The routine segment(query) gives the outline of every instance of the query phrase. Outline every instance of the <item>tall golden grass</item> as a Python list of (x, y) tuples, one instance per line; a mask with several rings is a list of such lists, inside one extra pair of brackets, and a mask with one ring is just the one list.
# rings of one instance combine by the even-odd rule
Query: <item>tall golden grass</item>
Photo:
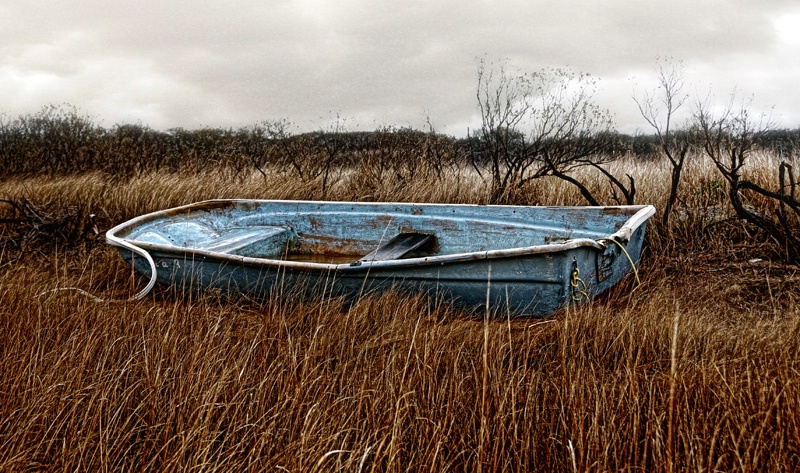
[[(769, 262), (774, 249), (741, 223), (718, 221), (727, 211), (724, 187), (709, 164), (697, 156), (685, 172), (681, 204), (670, 229), (651, 224), (638, 288), (628, 279), (593, 303), (564, 310), (547, 319), (476, 318), (439, 303), (389, 293), (348, 303), (335, 298), (303, 302), (278, 298), (258, 301), (160, 289), (140, 303), (128, 299), (143, 283), (102, 240), (89, 234), (81, 241), (60, 241), (24, 252), (6, 243), (0, 254), (0, 470), (173, 471), (612, 471), (786, 471), (800, 469), (800, 298), (796, 268)], [(319, 199), (319, 182), (299, 182), (276, 168), (261, 175), (145, 173), (120, 182), (95, 172), (60, 178), (9, 178), (0, 184), (0, 199), (26, 198), (44, 208), (79, 207), (96, 214), (100, 230), (142, 213), (209, 198)], [(490, 185), (465, 168), (410, 183), (354, 168), (338, 173), (327, 197), (339, 200), (376, 200), (483, 203)], [(660, 164), (627, 160), (614, 165), (637, 178), (638, 201), (661, 207), (668, 192), (668, 169)], [(517, 204), (581, 205), (578, 191), (557, 180), (537, 180), (509, 198)], [(774, 157), (765, 153), (754, 160), (752, 173), (764, 184), (773, 179)], [(581, 178), (608, 203), (613, 202), (606, 181), (588, 172)]]

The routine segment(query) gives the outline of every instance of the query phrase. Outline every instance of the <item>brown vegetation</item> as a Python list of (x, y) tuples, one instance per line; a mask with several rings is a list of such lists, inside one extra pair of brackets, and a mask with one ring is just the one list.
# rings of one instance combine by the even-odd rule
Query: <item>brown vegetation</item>
[[(213, 171), (141, 170), (121, 179), (104, 172), (82, 172), (59, 176), (10, 176), (0, 183), (0, 217), (10, 220), (0, 230), (0, 471), (44, 470), (413, 471), (611, 471), (786, 471), (800, 468), (800, 300), (797, 267), (781, 264), (781, 243), (734, 217), (725, 183), (712, 162), (696, 153), (687, 159), (675, 212), (666, 229), (656, 217), (648, 229), (648, 248), (641, 264), (641, 287), (627, 280), (601, 299), (542, 320), (477, 319), (428, 301), (389, 294), (348, 305), (334, 298), (314, 301), (227, 299), (214, 294), (178, 293), (162, 287), (141, 303), (127, 300), (144, 282), (87, 225), (90, 213), (100, 230), (142, 213), (209, 198), (321, 198), (323, 174), (302, 179), (289, 168), (260, 161), (261, 171), (222, 167)], [(466, 166), (430, 167), (421, 159), (412, 180), (388, 151), (358, 165), (340, 165), (324, 184), (328, 199), (487, 203), (492, 187)], [(669, 163), (628, 157), (607, 164), (609, 172), (637, 179), (637, 201), (663, 208), (671, 188)], [(506, 197), (510, 203), (562, 205), (583, 203), (579, 189), (551, 176), (530, 181)], [(779, 155), (757, 151), (742, 171), (764, 188), (777, 188)], [(40, 216), (59, 217), (76, 230), (64, 239), (14, 209), (24, 201)], [(585, 166), (577, 176), (604, 204), (615, 201), (603, 174)]]

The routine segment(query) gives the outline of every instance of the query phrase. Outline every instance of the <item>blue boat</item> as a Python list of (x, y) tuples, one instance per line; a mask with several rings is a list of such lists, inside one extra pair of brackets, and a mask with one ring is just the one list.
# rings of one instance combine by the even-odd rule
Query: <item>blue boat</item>
[(393, 288), (400, 291), (421, 291), (463, 307), (488, 309), (499, 316), (546, 316), (571, 303), (587, 300), (613, 286), (634, 270), (640, 256), (646, 223), (656, 210), (650, 206), (560, 207), (254, 200), (212, 200), (147, 214), (118, 225), (107, 232), (106, 238), (138, 272), (151, 278), (137, 298), (144, 297), (157, 281), (184, 289), (209, 288), (264, 297), (284, 294), (361, 296)]

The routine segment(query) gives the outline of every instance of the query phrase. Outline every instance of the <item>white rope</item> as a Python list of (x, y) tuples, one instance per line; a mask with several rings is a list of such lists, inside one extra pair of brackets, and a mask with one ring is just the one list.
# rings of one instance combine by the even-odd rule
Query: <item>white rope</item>
[[(150, 254), (145, 250), (123, 240), (115, 238), (113, 241), (114, 245), (125, 248), (145, 258), (148, 262), (150, 267), (151, 273), (150, 279), (147, 285), (143, 289), (133, 296), (130, 300), (141, 300), (150, 292), (155, 285), (157, 277), (156, 265)], [(34, 298), (37, 299), (46, 294), (64, 291), (74, 291), (81, 295), (85, 296), (96, 302), (105, 302), (106, 300), (96, 296), (82, 289), (75, 287), (59, 287), (38, 293)]]
[(146, 259), (150, 266), (151, 274), (150, 279), (146, 287), (136, 294), (132, 299), (139, 300), (144, 298), (152, 289), (155, 285), (157, 277), (157, 272), (156, 265), (153, 259), (147, 251), (121, 239), (115, 239), (113, 244), (128, 249), (136, 254), (140, 255)]
[(82, 289), (75, 287), (59, 287), (45, 291), (44, 291), (34, 296), (34, 299), (37, 299), (44, 295), (56, 292), (67, 291), (73, 291), (77, 292), (81, 295), (85, 296), (89, 298), (95, 302), (105, 302), (105, 300), (90, 293)]

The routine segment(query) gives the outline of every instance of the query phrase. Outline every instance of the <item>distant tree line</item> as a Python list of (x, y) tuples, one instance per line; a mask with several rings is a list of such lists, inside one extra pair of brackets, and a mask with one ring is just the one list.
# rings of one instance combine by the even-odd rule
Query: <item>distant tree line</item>
[[(452, 165), (490, 163), (492, 158), (487, 146), (492, 146), (489, 133), (475, 133), (460, 139), (427, 130), (386, 127), (371, 131), (323, 130), (307, 133), (292, 133), (291, 124), (285, 121), (265, 122), (239, 129), (206, 128), (194, 130), (179, 128), (162, 131), (140, 124), (124, 124), (106, 128), (96, 125), (91, 118), (69, 105), (51, 105), (36, 113), (10, 118), (0, 116), (0, 176), (25, 175), (64, 175), (92, 171), (104, 172), (121, 178), (152, 171), (185, 172), (206, 171), (223, 168), (243, 175), (270, 166), (282, 166), (306, 178), (322, 173), (325, 167), (354, 165), (365, 159), (381, 161), (381, 166), (401, 174), (403, 168), (424, 163), (440, 170)], [(578, 144), (592, 153), (605, 156), (628, 154), (644, 159), (656, 159), (661, 152), (656, 134), (629, 135), (610, 132), (584, 137), (567, 136), (551, 138), (551, 142), (561, 141), (573, 153)], [(758, 137), (757, 146), (773, 151), (787, 158), (796, 157), (800, 151), (800, 129), (772, 129)], [(528, 145), (520, 130), (506, 129), (504, 145), (509, 153), (520, 153)], [(565, 156), (568, 162), (575, 156)]]
[(284, 121), (264, 122), (238, 129), (207, 128), (192, 130), (177, 128), (161, 131), (139, 124), (124, 124), (106, 128), (94, 124), (92, 118), (82, 114), (74, 107), (67, 105), (44, 107), (37, 113), (11, 118), (0, 116), (0, 176), (25, 175), (47, 175), (54, 176), (93, 171), (99, 171), (123, 178), (142, 173), (158, 171), (179, 172), (211, 171), (221, 169), (244, 175), (269, 166), (280, 167), (295, 173), (301, 178), (313, 178), (333, 167), (351, 165), (365, 159), (381, 161), (386, 168), (408, 167), (410, 161), (426, 160), (435, 165), (457, 160), (462, 146), (455, 138), (429, 131), (387, 127), (368, 132), (347, 131), (336, 125), (328, 129), (307, 133), (293, 133), (291, 123)]

